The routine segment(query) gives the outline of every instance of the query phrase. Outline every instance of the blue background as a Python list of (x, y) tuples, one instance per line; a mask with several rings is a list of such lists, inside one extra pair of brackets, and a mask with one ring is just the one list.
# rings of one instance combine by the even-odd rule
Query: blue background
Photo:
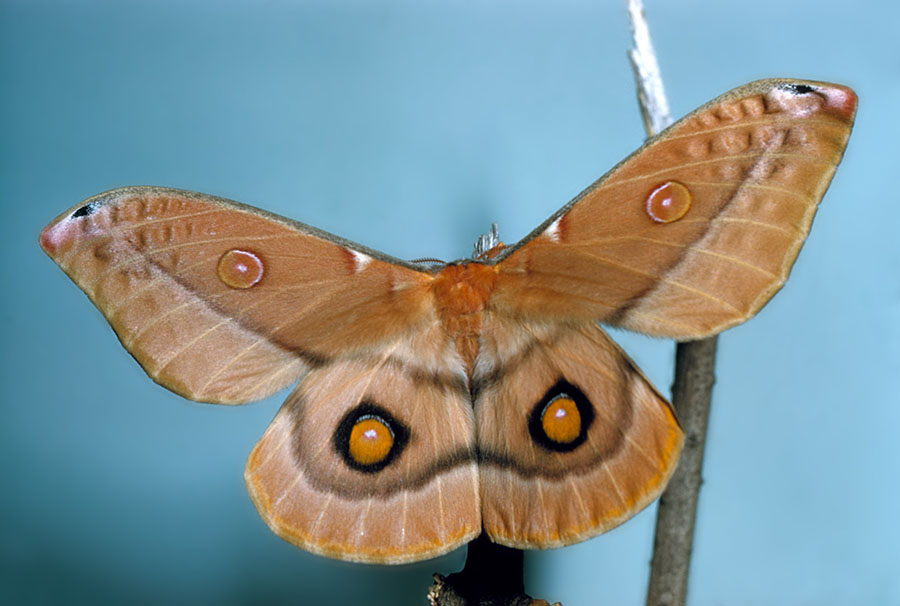
[[(252, 406), (225, 408), (186, 402), (154, 384), (122, 349), (103, 318), (36, 245), (43, 224), (84, 197), (126, 184), (157, 184), (197, 190), (252, 203), (403, 258), (466, 256), (476, 236), (497, 220), (505, 241), (516, 241), (643, 141), (627, 51), (629, 38), (624, 2), (312, 2), (3, 0), (0, 4), (0, 175), (3, 351), (0, 453), (4, 474), (0, 513), (0, 602), (316, 603), (422, 604), (432, 571), (453, 572), (464, 561), (464, 550), (421, 564), (389, 568), (346, 564), (311, 556), (269, 533), (244, 491), (244, 459), (278, 408), (284, 393)], [(754, 320), (722, 335), (691, 581), (690, 604), (900, 604), (900, 474), (898, 372), (900, 368), (900, 247), (897, 236), (900, 57), (898, 3), (761, 0), (751, 3), (649, 1), (648, 16), (676, 117), (734, 86), (762, 77), (791, 75), (852, 85), (861, 97), (857, 128), (788, 285)], [(565, 604), (640, 604), (644, 598), (655, 511), (653, 506), (625, 525), (588, 543), (526, 556), (528, 591)], [(664, 392), (672, 382), (673, 344), (616, 332), (616, 336)]]

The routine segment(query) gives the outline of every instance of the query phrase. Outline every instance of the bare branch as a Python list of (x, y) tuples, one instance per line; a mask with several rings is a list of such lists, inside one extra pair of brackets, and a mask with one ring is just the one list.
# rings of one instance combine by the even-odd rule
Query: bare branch
[(675, 377), (673, 388), (673, 402), (686, 435), (684, 447), (677, 468), (659, 502), (647, 600), (647, 606), (683, 606), (686, 601), (697, 506), (702, 479), (702, 466), (713, 382), (717, 336), (701, 340), (677, 344)]
[[(714, 376), (717, 336), (702, 340), (677, 344), (675, 376), (673, 387), (673, 404), (686, 435), (685, 445), (677, 468), (659, 502), (646, 606), (684, 606), (686, 598), (697, 506), (702, 479), (702, 465)], [(627, 0), (635, 47), (628, 54), (635, 73), (639, 101), (648, 136), (654, 135), (672, 123), (658, 64), (651, 40), (641, 0)]]

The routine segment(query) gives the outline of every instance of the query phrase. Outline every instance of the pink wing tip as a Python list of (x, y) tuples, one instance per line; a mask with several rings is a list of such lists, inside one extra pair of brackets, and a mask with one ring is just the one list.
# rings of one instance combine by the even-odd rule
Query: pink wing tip
[(40, 234), (39, 241), (41, 247), (48, 255), (53, 256), (57, 251), (61, 240), (58, 228), (59, 223), (54, 222), (45, 227)]
[(827, 107), (843, 117), (847, 119), (852, 119), (856, 111), (858, 102), (858, 98), (855, 92), (848, 87), (837, 85), (829, 85), (831, 86), (821, 88), (820, 92), (825, 96)]
[(39, 238), (40, 245), (47, 254), (55, 259), (62, 250), (71, 245), (76, 238), (78, 230), (68, 214), (60, 218), (58, 218), (45, 227), (41, 232)]

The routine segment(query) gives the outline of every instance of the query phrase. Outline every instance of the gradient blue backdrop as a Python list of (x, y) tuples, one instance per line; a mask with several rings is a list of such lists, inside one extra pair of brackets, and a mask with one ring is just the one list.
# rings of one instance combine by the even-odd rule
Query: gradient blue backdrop
[[(0, 503), (0, 603), (176, 603), (422, 604), (432, 571), (452, 572), (462, 564), (465, 550), (422, 564), (389, 568), (346, 564), (312, 556), (281, 541), (259, 519), (243, 487), (244, 460), (285, 396), (231, 409), (187, 402), (152, 383), (119, 344), (100, 314), (39, 249), (36, 238), (43, 224), (84, 197), (126, 184), (158, 184), (202, 191), (252, 203), (401, 257), (467, 255), (476, 236), (496, 220), (506, 241), (517, 240), (643, 141), (628, 62), (628, 25), (622, 2), (473, 2), (99, 1), (1, 0), (0, 5), (0, 175), (3, 347), (0, 452), (4, 473)], [(750, 3), (649, 1), (649, 17), (674, 113), (679, 115), (733, 87), (761, 77), (794, 76), (848, 83), (860, 93), (860, 111), (848, 151), (787, 286), (756, 319), (722, 336), (691, 584), (690, 604), (900, 604), (898, 397), (900, 350), (900, 248), (897, 237), (900, 58), (898, 2), (760, 0)], [(607, 535), (573, 547), (527, 555), (527, 589), (540, 596), (575, 604), (642, 604), (650, 554), (655, 506)], [(673, 344), (617, 332), (619, 340), (666, 393), (672, 380)]]

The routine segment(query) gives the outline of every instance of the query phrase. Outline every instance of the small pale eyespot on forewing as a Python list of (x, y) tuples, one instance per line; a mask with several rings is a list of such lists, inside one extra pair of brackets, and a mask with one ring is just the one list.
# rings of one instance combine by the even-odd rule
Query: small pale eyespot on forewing
[(575, 402), (571, 398), (563, 396), (555, 399), (547, 405), (542, 414), (541, 422), (544, 432), (549, 439), (560, 444), (569, 444), (579, 437), (581, 433), (581, 415)]
[(221, 281), (229, 287), (237, 289), (246, 289), (252, 287), (260, 281), (264, 272), (263, 264), (259, 257), (251, 252), (236, 249), (232, 249), (224, 254), (221, 258), (218, 265), (218, 274)]
[(388, 425), (379, 418), (372, 416), (360, 418), (354, 425), (351, 431), (348, 446), (348, 450), (350, 457), (359, 464), (366, 466), (381, 463), (388, 457), (394, 444), (394, 436)]
[(676, 181), (668, 181), (656, 187), (648, 196), (646, 203), (646, 212), (653, 221), (660, 223), (670, 223), (678, 220), (685, 216), (692, 204), (692, 195), (686, 186)]

